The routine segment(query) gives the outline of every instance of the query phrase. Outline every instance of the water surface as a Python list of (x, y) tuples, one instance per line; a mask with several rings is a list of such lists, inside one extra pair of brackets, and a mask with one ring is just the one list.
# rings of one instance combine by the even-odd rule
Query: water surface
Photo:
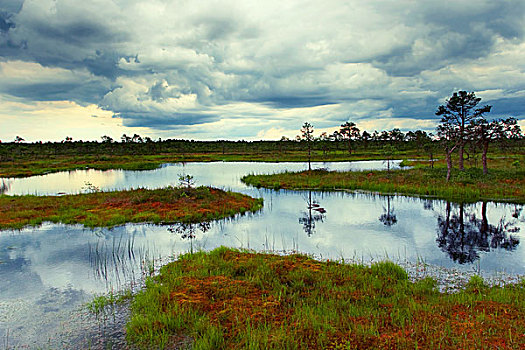
[[(94, 187), (105, 190), (143, 187), (152, 188), (176, 185), (180, 174), (191, 174), (198, 185), (209, 185), (264, 198), (264, 208), (259, 212), (205, 225), (127, 225), (110, 229), (86, 229), (80, 226), (46, 224), (41, 227), (14, 231), (0, 231), (0, 345), (37, 347), (74, 348), (91, 341), (93, 322), (77, 308), (96, 295), (140, 285), (144, 276), (154, 269), (154, 259), (166, 260), (180, 253), (198, 249), (209, 250), (222, 245), (260, 250), (304, 252), (325, 259), (342, 259), (369, 262), (387, 258), (397, 261), (419, 262), (487, 274), (502, 273), (525, 274), (524, 221), (523, 206), (497, 203), (456, 204), (444, 201), (398, 196), (382, 196), (368, 193), (297, 191), (275, 191), (248, 187), (239, 181), (247, 173), (271, 173), (286, 170), (303, 170), (306, 165), (298, 163), (203, 163), (171, 164), (152, 171), (92, 170), (65, 172), (20, 179), (4, 179), (2, 188), (6, 194), (48, 194), (79, 193)], [(322, 167), (332, 170), (373, 170), (387, 167), (383, 161), (345, 163), (314, 163), (313, 167)]]

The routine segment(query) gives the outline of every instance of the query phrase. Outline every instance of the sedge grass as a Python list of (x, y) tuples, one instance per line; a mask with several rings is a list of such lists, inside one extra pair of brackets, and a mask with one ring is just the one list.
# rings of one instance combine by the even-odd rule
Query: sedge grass
[(87, 227), (111, 227), (128, 223), (152, 223), (156, 224), (182, 222), (201, 222), (233, 216), (238, 213), (249, 211), (258, 211), (262, 206), (262, 199), (256, 199), (239, 193), (229, 192), (207, 187), (189, 188), (168, 187), (161, 189), (139, 189), (119, 191), (101, 192), (59, 196), (35, 196), (31, 195), (17, 196), (0, 195), (0, 229), (18, 229), (28, 226), (37, 226), (46, 221), (67, 224), (82, 224)]
[(193, 349), (393, 349), (421, 349), (496, 348), (519, 349), (525, 342), (525, 283), (503, 287), (487, 287), (479, 277), (473, 277), (465, 289), (453, 294), (445, 294), (437, 291), (435, 281), (429, 277), (417, 282), (410, 282), (402, 268), (388, 261), (376, 263), (371, 266), (341, 264), (336, 262), (320, 262), (303, 255), (282, 256), (234, 250), (222, 247), (207, 253), (187, 254), (161, 268), (159, 275), (147, 280), (145, 289), (134, 296), (131, 306), (132, 315), (127, 327), (128, 340), (140, 348), (168, 348), (177, 339), (184, 336), (193, 338)]
[[(304, 162), (307, 158), (306, 151), (291, 151), (282, 153), (276, 152), (225, 153), (188, 153), (184, 154), (178, 153), (167, 154), (133, 155), (85, 155), (81, 154), (73, 155), (63, 155), (39, 157), (38, 155), (22, 158), (17, 158), (10, 161), (1, 161), (0, 166), (0, 177), (25, 177), (45, 174), (62, 171), (85, 169), (107, 170), (112, 169), (135, 170), (153, 170), (166, 163), (193, 162), (212, 162), (216, 161), (237, 162), (249, 161), (254, 162)], [(313, 152), (311, 160), (315, 162), (370, 160), (379, 160), (385, 157), (378, 153), (357, 153), (351, 154), (341, 151), (327, 154), (320, 152)], [(417, 154), (413, 152), (399, 154), (400, 157), (420, 158)]]
[(295, 190), (304, 189), (331, 190), (364, 190), (388, 194), (422, 195), (456, 201), (466, 201), (473, 202), (483, 200), (493, 200), (520, 203), (525, 203), (525, 170), (493, 170), (487, 175), (483, 175), (480, 169), (471, 168), (463, 172), (455, 172), (449, 182), (445, 181), (446, 169), (439, 167), (433, 169), (420, 167), (412, 169), (389, 171), (342, 172), (319, 170), (296, 172), (288, 172), (266, 175), (245, 175), (241, 180), (248, 185), (273, 189), (291, 189)]

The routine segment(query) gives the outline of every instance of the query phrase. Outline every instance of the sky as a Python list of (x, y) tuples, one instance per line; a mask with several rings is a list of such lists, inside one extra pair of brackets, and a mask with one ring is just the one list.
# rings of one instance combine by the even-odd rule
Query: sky
[(296, 136), (305, 120), (314, 125), (316, 133), (333, 131), (346, 121), (354, 121), (361, 130), (434, 130), (439, 121), (434, 111), (457, 90), (474, 91), (484, 104), (493, 105), (489, 118), (516, 117), (525, 130), (525, 2), (521, 0), (478, 1), (418, 0), (379, 1), (375, 0), (255, 1), (64, 0), (0, 0), (0, 141), (9, 142), (19, 135), (27, 141), (59, 141), (69, 136), (76, 140), (99, 140), (103, 134), (118, 139), (124, 133), (160, 138), (256, 140)]

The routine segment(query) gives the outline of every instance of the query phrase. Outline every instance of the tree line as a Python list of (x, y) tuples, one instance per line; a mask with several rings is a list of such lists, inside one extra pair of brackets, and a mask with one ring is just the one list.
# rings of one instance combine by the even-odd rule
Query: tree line
[(442, 118), (434, 134), (421, 130), (409, 131), (404, 133), (398, 128), (373, 132), (361, 131), (354, 122), (348, 121), (341, 125), (339, 129), (330, 134), (324, 132), (314, 138), (314, 126), (306, 121), (296, 139), (290, 139), (284, 136), (279, 141), (231, 141), (225, 140), (203, 141), (176, 139), (156, 140), (136, 134), (132, 135), (123, 134), (118, 140), (104, 134), (99, 141), (89, 141), (75, 140), (67, 135), (61, 142), (39, 142), (27, 143), (22, 136), (17, 136), (13, 142), (0, 143), (0, 161), (10, 161), (21, 157), (73, 155), (129, 155), (184, 154), (205, 153), (274, 155), (306, 152), (309, 160), (315, 152), (318, 160), (320, 152), (327, 159), (335, 159), (343, 153), (364, 155), (375, 153), (388, 158), (397, 152), (413, 151), (419, 154), (427, 154), (430, 160), (434, 160), (434, 155), (441, 150), (445, 155), (448, 171), (447, 180), (452, 169), (452, 155), (457, 152), (459, 171), (464, 170), (465, 152), (468, 159), (481, 153), (484, 173), (487, 173), (487, 153), (491, 144), (496, 143), (503, 148), (510, 145), (521, 147), (524, 140), (523, 136), (515, 118), (498, 119), (489, 121), (484, 116), (491, 111), (491, 106), (478, 107), (481, 100), (473, 92), (459, 91), (446, 100), (446, 104), (438, 107), (436, 114)]
[(478, 107), (482, 99), (475, 96), (475, 92), (459, 91), (446, 100), (446, 104), (439, 106), (435, 114), (442, 117), (436, 129), (436, 134), (428, 133), (422, 130), (410, 131), (405, 134), (399, 129), (395, 128), (389, 131), (375, 132), (371, 134), (366, 131), (361, 132), (355, 123), (348, 121), (341, 125), (340, 129), (329, 135), (322, 133), (317, 139), (313, 137), (314, 127), (309, 122), (305, 122), (300, 130), (301, 134), (296, 137), (297, 141), (302, 141), (307, 144), (309, 169), (310, 171), (311, 151), (315, 141), (337, 141), (346, 143), (349, 152), (351, 155), (354, 143), (359, 142), (366, 147), (369, 142), (383, 142), (386, 149), (402, 142), (410, 143), (428, 152), (432, 160), (436, 144), (444, 150), (447, 167), (447, 178), (449, 182), (453, 166), (452, 161), (452, 154), (457, 151), (458, 157), (458, 167), (460, 172), (465, 170), (464, 163), (466, 147), (470, 146), (470, 151), (474, 153), (481, 150), (482, 157), (483, 174), (488, 174), (487, 155), (490, 144), (497, 142), (512, 141), (521, 141), (524, 137), (518, 124), (517, 119), (513, 117), (487, 120), (485, 116), (493, 107), (489, 105)]

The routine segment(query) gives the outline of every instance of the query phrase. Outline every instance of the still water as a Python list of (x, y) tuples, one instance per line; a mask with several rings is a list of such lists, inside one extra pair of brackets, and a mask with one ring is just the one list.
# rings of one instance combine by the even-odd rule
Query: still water
[[(93, 186), (105, 190), (143, 187), (152, 188), (176, 185), (180, 174), (191, 174), (198, 185), (209, 185), (264, 198), (264, 208), (259, 212), (205, 225), (180, 226), (127, 225), (111, 229), (86, 229), (80, 226), (46, 224), (41, 227), (14, 231), (0, 231), (0, 348), (59, 348), (76, 347), (81, 343), (90, 345), (93, 323), (86, 314), (77, 310), (96, 295), (140, 285), (145, 275), (155, 268), (155, 261), (164, 261), (180, 253), (200, 249), (210, 250), (221, 245), (271, 251), (300, 251), (325, 259), (342, 259), (367, 262), (388, 258), (395, 261), (424, 262), (428, 264), (488, 274), (500, 273), (525, 274), (525, 251), (524, 244), (525, 220), (521, 205), (494, 203), (459, 204), (438, 200), (348, 192), (278, 191), (250, 188), (240, 182), (241, 176), (251, 173), (266, 173), (304, 169), (306, 165), (297, 163), (218, 163), (169, 164), (152, 171), (92, 170), (65, 172), (21, 179), (0, 179), (0, 190), (7, 195), (80, 193)], [(345, 163), (313, 163), (314, 168), (322, 167), (332, 170), (373, 170), (387, 167), (383, 161)]]

